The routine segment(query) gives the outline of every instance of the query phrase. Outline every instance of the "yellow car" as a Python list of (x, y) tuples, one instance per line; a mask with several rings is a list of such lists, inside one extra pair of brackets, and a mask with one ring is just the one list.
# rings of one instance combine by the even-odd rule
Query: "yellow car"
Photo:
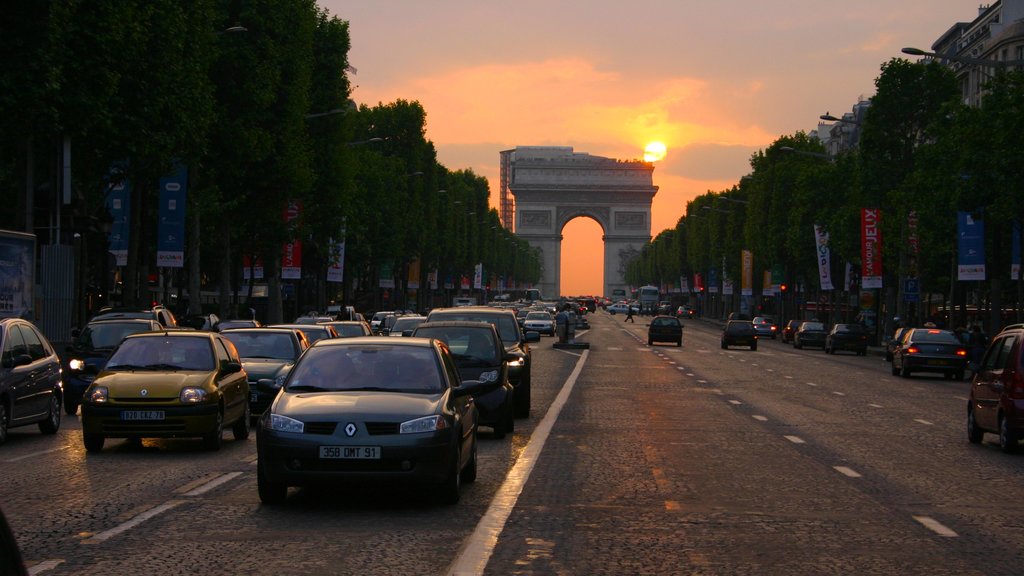
[(233, 344), (218, 333), (195, 331), (140, 332), (126, 337), (114, 351), (103, 369), (84, 393), (82, 404), (82, 421), (84, 445), (88, 452), (101, 451), (106, 438), (201, 437), (207, 450), (219, 450), (224, 427), (230, 424), (235, 440), (246, 440), (250, 431), (249, 385), (237, 352)]

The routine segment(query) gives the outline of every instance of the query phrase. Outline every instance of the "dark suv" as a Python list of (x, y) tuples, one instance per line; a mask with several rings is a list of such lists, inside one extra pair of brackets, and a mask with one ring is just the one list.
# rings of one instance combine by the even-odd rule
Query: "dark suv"
[(163, 306), (158, 305), (151, 308), (111, 307), (101, 308), (97, 313), (90, 321), (101, 320), (133, 318), (156, 320), (164, 327), (169, 328), (174, 328), (178, 327), (178, 323), (172, 312)]
[(1024, 356), (1021, 349), (1024, 344), (1024, 327), (1016, 326), (1004, 330), (996, 336), (988, 346), (976, 374), (972, 379), (970, 396), (967, 407), (967, 432), (970, 443), (980, 443), (986, 432), (998, 434), (1000, 447), (1005, 452), (1014, 452), (1018, 447), (1019, 440), (1024, 436)]
[(482, 321), (490, 323), (496, 328), (504, 346), (506, 354), (515, 358), (506, 360), (508, 368), (508, 378), (514, 388), (515, 408), (516, 417), (523, 418), (528, 417), (531, 403), (530, 385), (531, 375), (531, 356), (529, 343), (540, 342), (540, 333), (533, 331), (523, 332), (518, 323), (514, 312), (510, 309), (502, 309), (478, 306), (467, 306), (434, 310), (427, 316), (427, 322), (450, 321), (458, 320), (469, 321)]

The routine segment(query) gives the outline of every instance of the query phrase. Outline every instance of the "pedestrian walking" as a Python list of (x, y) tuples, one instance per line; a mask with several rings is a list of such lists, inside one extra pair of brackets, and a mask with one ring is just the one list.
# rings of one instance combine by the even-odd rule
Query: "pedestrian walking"
[(634, 309), (632, 305), (629, 305), (627, 309), (627, 314), (625, 319), (624, 322), (628, 322), (635, 323), (635, 319), (633, 317)]
[(972, 379), (979, 370), (981, 361), (987, 346), (987, 338), (981, 330), (980, 326), (976, 324), (972, 327), (968, 340), (969, 367)]

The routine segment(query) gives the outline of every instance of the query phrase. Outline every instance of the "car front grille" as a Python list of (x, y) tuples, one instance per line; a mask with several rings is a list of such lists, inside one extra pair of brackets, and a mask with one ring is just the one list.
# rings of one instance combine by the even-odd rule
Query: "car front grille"
[(333, 435), (338, 424), (335, 422), (306, 422), (304, 425), (304, 431), (306, 434), (329, 435)]

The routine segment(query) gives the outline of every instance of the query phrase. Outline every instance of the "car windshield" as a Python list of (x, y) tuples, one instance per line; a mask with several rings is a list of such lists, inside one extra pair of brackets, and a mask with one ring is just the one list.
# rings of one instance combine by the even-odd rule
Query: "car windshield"
[(380, 391), (431, 394), (443, 392), (443, 382), (439, 365), (432, 348), (406, 346), (358, 345), (354, 346), (323, 346), (309, 349), (292, 370), (286, 389), (293, 392), (312, 391)]
[(913, 335), (912, 341), (916, 343), (924, 342), (927, 343), (936, 343), (961, 345), (962, 343), (953, 332), (942, 330), (916, 330)]
[(858, 324), (841, 324), (836, 326), (836, 331), (839, 332), (855, 334), (861, 334), (865, 332), (864, 327)]
[(810, 330), (824, 330), (824, 324), (819, 322), (804, 322), (799, 328), (805, 331)]
[(115, 347), (125, 336), (150, 330), (150, 325), (145, 323), (131, 322), (119, 323), (112, 322), (108, 323), (93, 323), (86, 326), (75, 341), (76, 345), (84, 349), (102, 349)]
[(311, 345), (318, 340), (329, 338), (329, 334), (326, 328), (313, 325), (303, 325), (299, 327), (307, 337)]
[(397, 319), (392, 326), (392, 331), (399, 332), (413, 329), (424, 321), (426, 319), (422, 317), (407, 318), (403, 317)]
[(657, 318), (652, 321), (652, 326), (679, 326), (678, 320), (671, 318)]
[(476, 328), (460, 327), (431, 327), (424, 329), (417, 329), (414, 336), (440, 339), (447, 344), (449, 349), (460, 365), (466, 365), (466, 361), (489, 365), (500, 363), (499, 352), (493, 339), (493, 332), (489, 329), (485, 330)]
[(212, 349), (208, 338), (186, 337), (169, 337), (165, 335), (138, 337), (125, 339), (111, 357), (106, 366), (107, 370), (179, 370), (212, 371), (215, 364)]
[(261, 358), (270, 359), (293, 360), (297, 357), (297, 349), (290, 334), (275, 332), (225, 332), (224, 337), (232, 342), (238, 351), (240, 358)]
[(340, 336), (345, 337), (354, 337), (366, 335), (366, 332), (360, 324), (333, 324), (333, 326)]
[(526, 320), (541, 320), (552, 321), (551, 315), (546, 312), (531, 312), (526, 316)]

